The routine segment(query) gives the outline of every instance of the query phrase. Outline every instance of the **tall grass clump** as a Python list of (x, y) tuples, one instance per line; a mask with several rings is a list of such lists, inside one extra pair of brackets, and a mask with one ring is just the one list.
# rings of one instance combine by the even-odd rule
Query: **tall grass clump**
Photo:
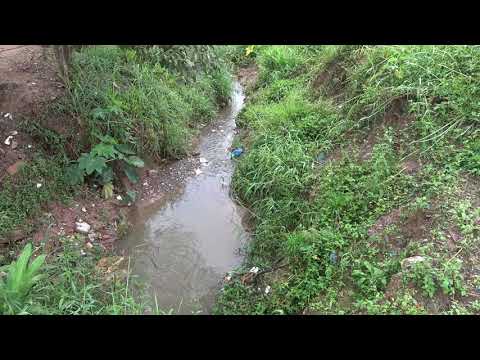
[(187, 151), (189, 142), (194, 134), (194, 130), (200, 123), (209, 121), (214, 115), (220, 105), (228, 100), (231, 87), (231, 79), (226, 67), (221, 64), (196, 73), (195, 79), (185, 79), (166, 65), (165, 59), (154, 53), (155, 49), (146, 51), (148, 56), (138, 54), (137, 50), (103, 46), (85, 49), (73, 58), (71, 86), (63, 108), (80, 119), (88, 142), (94, 144), (97, 135), (110, 135), (132, 147), (136, 152), (146, 154), (154, 158), (179, 157)]

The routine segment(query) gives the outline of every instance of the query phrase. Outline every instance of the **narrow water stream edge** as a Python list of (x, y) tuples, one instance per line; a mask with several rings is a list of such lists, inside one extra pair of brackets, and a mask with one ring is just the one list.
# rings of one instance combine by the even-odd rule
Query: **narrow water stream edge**
[[(147, 211), (137, 208), (132, 217), (133, 226), (130, 233), (119, 242), (118, 247), (132, 258), (132, 271), (148, 284), (160, 308), (166, 310), (173, 309), (177, 314), (210, 313), (225, 273), (240, 265), (243, 259), (241, 251), (248, 239), (248, 235), (242, 225), (242, 218), (245, 214), (245, 210), (238, 206), (230, 197), (230, 183), (235, 166), (230, 158), (230, 150), (235, 134), (236, 125), (234, 121), (244, 105), (245, 95), (240, 83), (235, 80), (230, 104), (224, 108), (202, 135), (198, 146), (199, 164), (175, 189), (171, 189), (166, 196), (150, 205)], [(174, 175), (182, 165), (180, 161), (171, 165), (167, 170)]]

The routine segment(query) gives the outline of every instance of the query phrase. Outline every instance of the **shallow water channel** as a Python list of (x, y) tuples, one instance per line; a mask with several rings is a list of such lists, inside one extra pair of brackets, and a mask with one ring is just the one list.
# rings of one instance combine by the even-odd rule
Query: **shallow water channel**
[(202, 173), (198, 175), (193, 173), (176, 189), (168, 194), (167, 198), (154, 204), (147, 214), (133, 216), (134, 225), (131, 233), (120, 242), (119, 246), (131, 256), (132, 271), (148, 283), (157, 300), (159, 308), (166, 310), (173, 309), (177, 314), (209, 313), (226, 273), (242, 263), (241, 249), (249, 237), (242, 226), (243, 210), (234, 203), (229, 194), (230, 182), (234, 167), (229, 151), (235, 132), (235, 119), (244, 104), (244, 93), (239, 83), (235, 82), (231, 102), (218, 116), (215, 122), (216, 130), (209, 130), (202, 135), (198, 149), (200, 156), (209, 162), (200, 166)]

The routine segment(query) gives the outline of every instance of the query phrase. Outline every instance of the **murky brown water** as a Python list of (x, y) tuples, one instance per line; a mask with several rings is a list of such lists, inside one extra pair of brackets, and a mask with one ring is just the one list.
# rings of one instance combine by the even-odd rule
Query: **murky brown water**
[(243, 106), (244, 94), (240, 84), (235, 83), (231, 104), (219, 115), (214, 128), (209, 130), (203, 137), (199, 146), (200, 156), (208, 161), (208, 164), (200, 166), (202, 172), (199, 176), (192, 174), (177, 190), (170, 193), (167, 199), (150, 207), (146, 213), (136, 216), (134, 228), (130, 235), (120, 242), (120, 247), (126, 249), (132, 257), (133, 265), (133, 272), (144, 278), (151, 286), (152, 290), (156, 295), (159, 307), (165, 310), (174, 309), (175, 313), (188, 314), (194, 312), (209, 313), (225, 273), (240, 265), (242, 258), (239, 251), (245, 244), (247, 234), (242, 227), (242, 211), (232, 200), (229, 195), (229, 187), (234, 163), (229, 157), (229, 150), (234, 136), (235, 118)]

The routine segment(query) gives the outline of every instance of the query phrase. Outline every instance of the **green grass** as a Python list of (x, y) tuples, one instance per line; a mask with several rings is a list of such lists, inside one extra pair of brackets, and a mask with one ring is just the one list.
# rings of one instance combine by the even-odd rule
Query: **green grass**
[(196, 80), (186, 83), (180, 80), (178, 74), (169, 70), (160, 63), (142, 60), (134, 50), (102, 46), (85, 49), (75, 57), (73, 66), (70, 93), (64, 100), (63, 110), (80, 120), (85, 132), (86, 141), (91, 144), (95, 143), (95, 135), (110, 135), (133, 147), (138, 154), (145, 154), (157, 159), (167, 157), (180, 157), (188, 150), (189, 142), (195, 133), (194, 128), (201, 123), (210, 121), (214, 116), (220, 104), (228, 100), (232, 82), (228, 70), (225, 66), (219, 66), (214, 70), (198, 74)]
[[(0, 237), (6, 236), (10, 231), (15, 229), (20, 226), (27, 226), (26, 221), (31, 218), (40, 214), (41, 208), (50, 201), (61, 200), (61, 201), (70, 199), (73, 194), (75, 189), (66, 184), (63, 174), (63, 162), (59, 158), (47, 159), (42, 153), (37, 153), (35, 157), (23, 167), (20, 170), (13, 178), (8, 176), (2, 181), (0, 192)], [(37, 184), (42, 184), (38, 188)]]
[[(331, 313), (417, 314), (432, 312), (418, 296), (434, 297), (443, 292), (452, 304), (474, 285), (465, 283), (466, 266), (436, 237), (449, 232), (444, 227), (457, 223), (464, 237), (460, 258), (467, 262), (479, 240), (478, 212), (471, 206), (457, 204), (453, 199), (464, 196), (461, 184), (466, 175), (478, 176), (477, 152), (479, 131), (477, 94), (480, 59), (477, 46), (259, 46), (254, 57), (260, 71), (258, 88), (250, 98), (238, 121), (249, 137), (239, 140), (248, 145), (246, 154), (238, 162), (233, 181), (234, 192), (255, 214), (255, 233), (249, 247), (245, 266), (267, 267), (280, 258), (288, 259), (288, 271), (277, 278), (259, 279), (261, 287), (272, 285), (272, 293), (267, 295), (235, 280), (227, 284), (217, 303), (217, 314), (296, 314), (308, 311)], [(432, 230), (424, 235), (427, 239), (411, 237), (401, 224), (421, 211), (433, 211)], [(389, 229), (371, 237), (368, 231), (381, 216), (402, 208), (402, 219)], [(432, 260), (410, 270), (400, 268), (401, 260), (420, 253)], [(405, 285), (396, 291), (395, 299), (387, 299), (385, 293), (394, 274), (401, 274)], [(362, 160), (357, 156), (363, 152), (364, 141), (377, 131), (370, 156)], [(422, 164), (417, 173), (410, 174), (403, 169), (406, 159), (414, 159)], [(397, 250), (388, 242), (387, 231), (408, 244)], [(396, 102), (404, 102), (405, 112), (385, 118)], [(410, 281), (415, 285), (417, 293), (406, 286)], [(328, 80), (318, 86), (319, 75)], [(404, 126), (394, 121), (403, 116)], [(457, 195), (449, 195), (454, 188)]]
[[(96, 46), (84, 49), (74, 57), (66, 96), (51, 104), (39, 119), (27, 119), (19, 124), (19, 129), (29, 134), (37, 143), (39, 151), (15, 176), (4, 178), (0, 187), (0, 239), (10, 238), (11, 232), (17, 230), (27, 234), (50, 201), (69, 201), (82, 190), (79, 186), (71, 186), (65, 174), (67, 164), (93, 149), (106, 149), (104, 144), (98, 145), (100, 137), (112, 136), (123, 149), (127, 144), (137, 154), (155, 159), (180, 158), (190, 150), (190, 144), (201, 125), (212, 120), (221, 106), (229, 101), (232, 84), (228, 63), (210, 53), (208, 66), (199, 66), (193, 77), (185, 77), (163, 57), (163, 53), (148, 49), (141, 52), (115, 46)], [(2, 281), (0, 307), (1, 313), (88, 314), (109, 314), (142, 313), (149, 307), (152, 313), (162, 313), (147, 303), (142, 289), (133, 297), (131, 284), (122, 280), (107, 283), (95, 270), (95, 265), (101, 256), (113, 255), (97, 248), (86, 256), (80, 255), (84, 239), (76, 237), (61, 237), (56, 254), (48, 254), (46, 263), (41, 269), (42, 278), (16, 277), (14, 264), (8, 269), (5, 285)], [(13, 244), (6, 252), (10, 257), (0, 256), (1, 265), (6, 265), (15, 260), (16, 249)], [(230, 50), (226, 47), (215, 47), (213, 51), (221, 56)], [(50, 125), (55, 121), (63, 122), (56, 124), (66, 132), (58, 134)], [(35, 255), (44, 253), (44, 243), (34, 250)], [(30, 255), (27, 247), (22, 263)], [(142, 162), (135, 156), (137, 165)]]
[(54, 253), (49, 253), (44, 264), (45, 254), (44, 242), (32, 252), (36, 257), (27, 267), (32, 251), (31, 243), (27, 245), (18, 259), (18, 265), (14, 262), (9, 266), (2, 267), (6, 278), (5, 284), (0, 278), (0, 311), (4, 314), (78, 315), (103, 315), (142, 314), (146, 311), (153, 313), (162, 313), (161, 309), (156, 309), (146, 297), (140, 283), (129, 275), (108, 278), (106, 275), (96, 270), (96, 264), (102, 257), (113, 255), (97, 246), (92, 250), (86, 250), (83, 256), (81, 252), (84, 241), (81, 236), (60, 237), (61, 249)]

